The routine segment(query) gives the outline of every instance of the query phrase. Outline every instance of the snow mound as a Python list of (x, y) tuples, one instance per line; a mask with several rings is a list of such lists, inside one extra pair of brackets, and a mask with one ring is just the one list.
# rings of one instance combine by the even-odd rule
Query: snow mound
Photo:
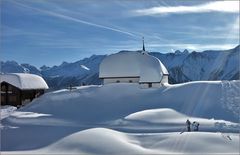
[(210, 132), (208, 131), (217, 132), (230, 132), (237, 133), (240, 127), (238, 123), (235, 123), (223, 120), (207, 119), (205, 118), (193, 117), (185, 115), (172, 109), (166, 108), (162, 108), (160, 109), (153, 109), (141, 111), (131, 114), (125, 117), (124, 119), (115, 121), (114, 123), (118, 125), (124, 125), (132, 128), (129, 129), (138, 129), (138, 131), (142, 130), (142, 132), (146, 131), (151, 132), (168, 132), (185, 131), (186, 129), (186, 125), (185, 123), (188, 118), (191, 122), (197, 121), (199, 124), (200, 122), (199, 131), (204, 132)]
[[(89, 154), (119, 154), (121, 151), (121, 154), (143, 154), (184, 153), (238, 153), (238, 134), (230, 134), (213, 133), (205, 132), (206, 133), (197, 132), (185, 133), (181, 134), (177, 133), (167, 133), (145, 134), (130, 134), (116, 131), (111, 129), (103, 128), (92, 128), (86, 130), (80, 131), (66, 137), (51, 145), (46, 148), (43, 148), (43, 152), (66, 153), (80, 153), (78, 152)], [(226, 138), (228, 135), (232, 140)]]
[(175, 123), (187, 121), (185, 120), (189, 118), (189, 117), (178, 112), (172, 109), (166, 108), (162, 108), (160, 109), (156, 109), (146, 110), (134, 113), (129, 115), (124, 118), (127, 120), (131, 120), (144, 121), (154, 123), (170, 123), (168, 122)]
[(44, 152), (65, 153), (77, 153), (82, 152), (80, 153), (95, 154), (119, 154), (121, 151), (121, 154), (127, 154), (131, 153), (138, 154), (144, 154), (153, 152), (151, 151), (150, 151), (140, 146), (138, 141), (135, 140), (130, 138), (130, 137), (123, 133), (109, 129), (103, 128), (91, 128), (93, 129), (82, 130), (84, 131), (77, 132), (64, 138), (53, 144), (44, 149), (43, 148)]

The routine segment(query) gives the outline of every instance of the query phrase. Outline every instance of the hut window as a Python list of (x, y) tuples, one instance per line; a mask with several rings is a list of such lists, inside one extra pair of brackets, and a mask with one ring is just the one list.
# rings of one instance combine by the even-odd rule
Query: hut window
[(13, 87), (9, 85), (8, 88), (9, 91), (13, 90)]
[(6, 87), (7, 86), (3, 85), (2, 84), (1, 91), (5, 92), (6, 91)]
[(7, 92), (8, 94), (12, 94), (13, 92), (13, 87), (9, 85), (7, 88)]
[(13, 95), (9, 97), (9, 102), (16, 102), (17, 100), (17, 96), (14, 95), (13, 97)]
[(148, 87), (151, 88), (152, 87), (152, 83), (148, 83)]
[(1, 93), (6, 93), (6, 86), (4, 84), (1, 88)]
[(117, 79), (116, 83), (120, 83), (119, 79), (118, 81)]
[(132, 80), (129, 80), (129, 83), (132, 83)]

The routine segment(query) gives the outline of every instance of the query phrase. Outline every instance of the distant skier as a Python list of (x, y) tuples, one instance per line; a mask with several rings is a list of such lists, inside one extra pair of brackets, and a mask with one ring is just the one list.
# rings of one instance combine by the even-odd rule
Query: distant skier
[(192, 124), (193, 128), (194, 131), (198, 131), (199, 129), (199, 125), (201, 125), (197, 122), (195, 120)]
[(191, 127), (191, 122), (187, 119), (186, 123), (187, 127), (187, 131), (190, 132), (191, 130), (190, 125)]

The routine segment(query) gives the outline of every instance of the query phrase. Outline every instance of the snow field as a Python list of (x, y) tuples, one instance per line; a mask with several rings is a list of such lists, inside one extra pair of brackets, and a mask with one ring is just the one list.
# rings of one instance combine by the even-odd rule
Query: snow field
[[(99, 154), (117, 154), (121, 153), (132, 154), (187, 153), (218, 153), (237, 154), (239, 151), (239, 129), (238, 116), (235, 110), (239, 104), (238, 100), (240, 96), (235, 92), (240, 90), (240, 81), (231, 81), (226, 87), (224, 82), (217, 81), (213, 82), (193, 82), (175, 85), (166, 85), (159, 89), (154, 88), (150, 89), (140, 89), (137, 84), (112, 84), (101, 86), (89, 86), (79, 87), (71, 91), (66, 89), (48, 93), (36, 99), (30, 104), (17, 110), (10, 115), (11, 111), (5, 110), (4, 119), (1, 120), (1, 151), (4, 153), (20, 153), (24, 154), (43, 153), (76, 153)], [(200, 123), (200, 132), (189, 132), (180, 133), (185, 127), (186, 118)], [(225, 95), (226, 91), (230, 93), (233, 100), (229, 99)]]

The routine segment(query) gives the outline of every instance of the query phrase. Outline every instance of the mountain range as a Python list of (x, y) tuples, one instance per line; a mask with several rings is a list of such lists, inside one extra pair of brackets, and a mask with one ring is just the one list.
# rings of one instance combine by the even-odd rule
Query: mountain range
[[(169, 83), (175, 84), (176, 83), (181, 83), (190, 81), (221, 80), (239, 80), (240, 76), (240, 45), (232, 49), (226, 50), (208, 50), (201, 52), (195, 52), (197, 51), (189, 52), (187, 49), (182, 52), (178, 50), (173, 53), (169, 53), (149, 52), (149, 54), (159, 58), (169, 71)], [(60, 65), (51, 67), (45, 66), (40, 67), (40, 69), (32, 65), (28, 64), (19, 64), (15, 61), (1, 61), (1, 73), (30, 73), (40, 75), (45, 79), (48, 84), (50, 88), (55, 89), (63, 88), (67, 87), (71, 85), (94, 84), (101, 84), (101, 81), (98, 77), (99, 66), (101, 62), (107, 55), (92, 55), (91, 57), (80, 60), (72, 63), (64, 62)]]

